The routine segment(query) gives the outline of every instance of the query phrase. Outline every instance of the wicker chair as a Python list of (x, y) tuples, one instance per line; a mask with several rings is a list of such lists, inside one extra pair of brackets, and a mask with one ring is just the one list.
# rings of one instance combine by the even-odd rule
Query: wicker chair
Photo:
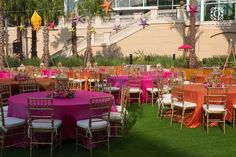
[[(18, 118), (14, 117), (8, 117), (4, 115), (5, 111), (4, 113), (3, 105), (3, 101), (0, 97), (0, 111), (1, 109), (0, 116), (1, 120), (0, 129), (0, 139), (1, 153), (1, 157), (2, 157), (3, 153), (3, 149), (4, 147), (8, 147), (16, 145), (20, 143), (24, 143), (25, 144), (26, 137), (25, 120), (23, 119)], [(16, 140), (21, 135), (23, 136), (21, 140), (9, 145), (5, 145), (5, 140), (11, 137), (15, 137)]]
[[(97, 98), (92, 98), (90, 99), (89, 112), (89, 118), (87, 119), (82, 120), (78, 120), (76, 124), (77, 125), (76, 130), (76, 152), (79, 145), (90, 150), (90, 156), (92, 157), (92, 152), (93, 146), (94, 144), (107, 142), (108, 155), (109, 155), (110, 149), (109, 139), (110, 135), (110, 122), (109, 124), (110, 118), (110, 114), (111, 106), (113, 101), (111, 97), (101, 97)], [(83, 143), (83, 139), (88, 139), (89, 141), (89, 145), (86, 145)], [(107, 120), (104, 120), (103, 117), (104, 114), (107, 114)], [(98, 134), (100, 133), (101, 136), (97, 136), (95, 135), (100, 135)], [(101, 133), (104, 133), (102, 137)]]
[[(39, 145), (37, 144), (44, 145), (50, 145), (50, 157), (52, 157), (53, 149), (57, 147), (57, 146), (61, 146), (61, 130), (60, 128), (62, 124), (62, 120), (54, 119), (54, 110), (53, 99), (51, 98), (35, 98), (29, 97), (28, 100), (28, 119), (30, 143), (30, 157), (32, 157), (32, 151), (33, 145)], [(45, 133), (49, 135), (51, 135), (50, 136), (49, 140), (44, 138), (43, 140), (44, 141), (35, 135), (43, 134), (45, 135)]]
[(207, 94), (205, 97), (205, 103), (203, 106), (203, 118), (202, 123), (203, 121), (203, 126), (206, 127), (206, 132), (209, 133), (209, 126), (211, 122), (214, 122), (223, 123), (223, 132), (225, 135), (225, 119), (227, 111), (226, 112), (227, 94), (228, 88), (226, 87), (208, 87), (207, 90)]

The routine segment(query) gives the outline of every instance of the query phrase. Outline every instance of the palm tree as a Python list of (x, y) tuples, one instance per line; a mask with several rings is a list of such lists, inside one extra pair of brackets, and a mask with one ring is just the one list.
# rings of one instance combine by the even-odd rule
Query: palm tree
[(83, 15), (87, 17), (87, 46), (84, 55), (84, 67), (89, 67), (87, 66), (91, 65), (92, 59), (92, 53), (91, 40), (91, 36), (92, 32), (90, 31), (92, 27), (92, 19), (96, 16), (103, 16), (104, 14), (102, 8), (100, 7), (101, 1), (102, 0), (80, 0), (78, 4), (78, 10), (80, 13), (80, 15)]
[[(198, 60), (197, 62), (197, 57), (195, 52), (196, 36), (196, 27), (195, 22), (196, 24), (196, 18), (195, 14), (193, 15), (191, 15), (190, 18), (190, 41), (193, 48), (192, 49), (190, 52), (189, 57), (189, 68), (196, 68), (197, 66)], [(191, 0), (190, 3), (190, 5), (195, 6), (197, 6), (197, 0)]]
[(42, 1), (37, 1), (37, 7), (42, 8), (42, 15), (44, 23), (43, 26), (43, 41), (44, 45), (43, 48), (43, 52), (42, 61), (47, 68), (49, 65), (49, 60), (50, 56), (49, 49), (49, 30), (48, 26), (49, 22), (50, 22), (56, 19), (59, 14), (63, 12), (61, 12), (60, 11), (64, 10), (63, 9), (63, 4), (64, 4), (63, 0), (40, 0)]
[[(72, 52), (73, 56), (77, 56), (77, 37), (76, 28), (77, 24), (76, 21), (72, 20), (72, 31), (73, 29), (71, 38), (72, 42)], [(75, 12), (73, 12), (72, 15), (72, 19), (75, 18)]]
[(0, 2), (0, 66), (1, 68), (4, 67), (4, 55), (5, 57), (4, 48), (4, 1), (2, 0)]

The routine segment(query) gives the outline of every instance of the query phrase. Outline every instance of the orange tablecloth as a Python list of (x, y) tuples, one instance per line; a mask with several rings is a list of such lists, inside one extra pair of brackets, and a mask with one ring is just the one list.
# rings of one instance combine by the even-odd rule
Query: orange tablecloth
[[(204, 103), (204, 97), (206, 94), (206, 89), (203, 84), (192, 84), (190, 85), (185, 85), (184, 88), (184, 97), (186, 101), (194, 102), (197, 103), (197, 106), (192, 115), (188, 117), (185, 121), (187, 127), (193, 128), (197, 127), (201, 125), (201, 120), (203, 111), (202, 107)], [(236, 103), (236, 87), (230, 86), (228, 90), (227, 101), (227, 113), (226, 120), (230, 122), (232, 121), (233, 102), (234, 103)]]
[[(42, 78), (38, 78), (35, 80), (39, 83), (40, 87), (40, 90), (43, 91), (47, 90), (51, 90), (53, 89), (54, 81), (53, 79)], [(12, 79), (0, 79), (0, 83), (6, 83), (11, 85), (11, 90), (13, 95), (18, 94), (19, 94), (19, 81), (16, 81)]]

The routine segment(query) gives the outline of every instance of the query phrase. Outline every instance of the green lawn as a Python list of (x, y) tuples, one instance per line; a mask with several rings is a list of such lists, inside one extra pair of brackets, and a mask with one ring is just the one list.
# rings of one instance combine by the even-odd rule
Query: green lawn
[[(173, 127), (169, 126), (170, 119), (157, 120), (156, 115), (156, 107), (152, 107), (149, 105), (143, 105), (141, 108), (136, 105), (132, 105), (129, 109), (129, 115), (130, 129), (128, 136), (125, 140), (114, 138), (116, 139), (111, 139), (111, 152), (110, 157), (142, 157), (140, 156), (149, 157), (179, 157), (211, 157), (236, 156), (236, 149), (235, 145), (236, 141), (236, 128), (234, 129), (228, 124), (226, 128), (226, 134), (224, 135), (218, 127), (210, 128), (210, 133), (207, 135), (204, 129), (201, 127), (193, 129), (186, 128), (180, 129), (180, 124), (174, 123)], [(53, 156), (56, 157), (89, 157), (89, 151), (81, 148), (77, 153), (75, 150), (75, 141), (64, 141), (63, 144), (62, 149), (55, 149)], [(25, 157), (29, 156), (29, 149), (10, 148), (4, 150), (4, 157)], [(42, 148), (40, 149), (34, 149), (33, 153), (33, 157), (49, 157), (49, 149)], [(106, 157), (106, 147), (101, 147), (101, 148), (94, 150), (93, 157)]]

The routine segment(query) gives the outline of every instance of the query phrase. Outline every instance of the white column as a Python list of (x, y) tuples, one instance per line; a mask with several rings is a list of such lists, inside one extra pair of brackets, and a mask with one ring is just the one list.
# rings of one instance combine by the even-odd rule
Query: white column
[(107, 45), (110, 45), (110, 36), (111, 32), (104, 32), (104, 39), (103, 43)]
[(120, 15), (117, 13), (115, 16), (115, 23), (118, 24), (120, 23)]
[(200, 13), (200, 21), (203, 22), (204, 20), (204, 15), (205, 17), (204, 13), (205, 13), (204, 9), (205, 11), (204, 0), (201, 0), (201, 4)]
[(158, 13), (158, 8), (154, 8), (150, 9), (150, 16), (152, 20), (153, 20), (157, 19)]
[(99, 24), (99, 27), (102, 23), (102, 18), (100, 16), (96, 16), (95, 19), (95, 25), (98, 26)]
[(69, 0), (64, 0), (64, 14), (67, 15), (68, 13), (68, 9), (69, 5), (68, 7)]

